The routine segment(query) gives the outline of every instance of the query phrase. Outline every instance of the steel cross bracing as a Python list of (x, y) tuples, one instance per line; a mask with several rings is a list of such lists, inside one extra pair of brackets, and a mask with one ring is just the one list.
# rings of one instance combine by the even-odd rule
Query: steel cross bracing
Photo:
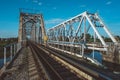
[[(97, 50), (103, 51), (107, 51), (109, 46), (105, 41), (101, 35), (99, 29), (101, 30), (101, 29), (106, 32), (109, 38), (111, 39), (112, 43), (113, 44), (117, 43), (117, 42), (113, 36), (107, 28), (99, 17), (97, 13), (94, 14), (86, 12), (83, 12), (83, 13), (76, 16), (62, 23), (61, 23), (56, 26), (52, 28), (48, 29), (47, 33), (49, 38), (48, 43), (51, 44), (58, 44), (64, 46), (64, 45), (77, 47), (82, 46), (85, 48)], [(88, 34), (92, 35), (94, 40), (90, 41), (88, 37)]]
[(46, 36), (45, 28), (44, 27), (44, 23), (43, 19), (42, 14), (37, 14), (27, 13), (21, 12), (20, 15), (20, 20), (19, 35), (18, 42), (24, 42), (28, 39), (30, 39), (30, 40), (35, 42), (42, 43), (44, 36)]

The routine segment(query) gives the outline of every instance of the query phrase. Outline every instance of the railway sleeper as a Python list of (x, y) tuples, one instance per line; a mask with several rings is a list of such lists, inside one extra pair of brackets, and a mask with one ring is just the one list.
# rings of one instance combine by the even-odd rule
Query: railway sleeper
[[(54, 73), (52, 72), (52, 70), (50, 70), (51, 67), (55, 70), (53, 70), (54, 72), (57, 72), (55, 74), (57, 73), (58, 74), (61, 76), (61, 79), (59, 79), (59, 80), (67, 80), (68, 79), (68, 77), (70, 78), (70, 76), (73, 77), (73, 78), (78, 79), (80, 80), (80, 77), (77, 76), (78, 76), (65, 67), (65, 66), (63, 66), (64, 65), (57, 61), (55, 58), (53, 58), (53, 56), (49, 55), (49, 53), (46, 53), (46, 52), (42, 51), (43, 49), (40, 48), (40, 50), (38, 51), (38, 48), (36, 47), (37, 50), (36, 50), (36, 52), (42, 52), (38, 54), (38, 53), (37, 54), (39, 56), (39, 58), (41, 58), (42, 61), (41, 61), (44, 64), (44, 67), (46, 68), (50, 76), (52, 76), (52, 80), (58, 80), (57, 77), (55, 78), (55, 75), (53, 75)], [(65, 70), (65, 72), (63, 72), (63, 71), (61, 72), (61, 71), (58, 71), (58, 67), (60, 70), (61, 68), (65, 68), (65, 69), (62, 70)], [(66, 73), (66, 77), (65, 74), (62, 73)], [(49, 64), (49, 67), (48, 67), (48, 64)], [(50, 66), (52, 66), (50, 67)], [(62, 75), (63, 74), (63, 75)], [(71, 74), (71, 75), (70, 74)], [(76, 78), (75, 77), (76, 77)], [(85, 80), (85, 79), (84, 80)]]

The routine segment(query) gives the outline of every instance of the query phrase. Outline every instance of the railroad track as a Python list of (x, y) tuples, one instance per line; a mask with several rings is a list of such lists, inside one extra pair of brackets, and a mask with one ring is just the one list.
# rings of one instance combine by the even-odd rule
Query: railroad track
[(87, 80), (84, 78), (79, 76), (75, 73), (73, 72), (69, 69), (63, 65), (61, 65), (63, 64), (59, 62), (50, 56), (50, 54), (46, 53), (42, 50), (36, 46), (37, 45), (30, 43), (32, 44), (30, 44), (32, 49), (33, 49), (35, 54), (37, 55), (39, 59), (42, 63), (42, 64), (44, 67), (50, 80)]
[[(82, 70), (86, 73), (94, 77), (98, 80), (119, 80), (120, 78), (120, 74), (114, 74), (112, 71), (103, 69), (98, 67), (92, 66), (94, 65), (89, 65), (89, 64), (85, 62), (75, 58), (72, 56), (68, 54), (66, 54), (63, 52), (53, 49), (49, 47), (45, 47), (47, 48), (45, 49), (50, 51), (55, 53), (54, 54), (54, 55), (58, 55), (59, 56), (63, 59), (71, 63), (71, 64), (77, 67), (77, 68)], [(78, 65), (74, 65), (75, 63)], [(45, 48), (44, 46), (41, 47)], [(84, 65), (85, 68), (83, 68)]]
[[(62, 52), (56, 51), (52, 49), (51, 49), (48, 47), (42, 46), (44, 45), (38, 45), (40, 46), (46, 50), (47, 51), (48, 51), (56, 56), (57, 56), (65, 61), (71, 65), (72, 65), (78, 69), (79, 69), (79, 70), (78, 74), (84, 77), (85, 79), (90, 80), (94, 80), (92, 79), (99, 80), (111, 80), (111, 79), (105, 76), (104, 77), (99, 75), (97, 72), (90, 69), (85, 66), (81, 65), (78, 64), (78, 61), (74, 60), (74, 59), (67, 55), (62, 55)], [(79, 73), (80, 73), (81, 74), (79, 74)]]
[[(44, 52), (43, 50), (43, 53), (48, 52), (51, 54), (52, 54), (59, 57), (60, 58), (65, 61), (69, 63), (77, 68), (87, 74), (91, 76), (92, 77), (94, 78), (92, 79), (99, 80), (119, 80), (120, 79), (120, 75), (119, 74), (115, 74), (108, 70), (101, 71), (103, 70), (100, 68), (94, 68), (94, 66), (90, 65), (80, 61), (80, 60), (73, 58), (69, 55), (67, 55), (63, 53), (62, 52), (57, 50), (53, 50), (53, 49), (49, 47), (44, 47), (46, 46), (35, 44), (38, 46), (39, 48), (39, 46), (45, 50)], [(64, 80), (66, 80), (65, 78)], [(82, 80), (84, 80), (83, 78)]]

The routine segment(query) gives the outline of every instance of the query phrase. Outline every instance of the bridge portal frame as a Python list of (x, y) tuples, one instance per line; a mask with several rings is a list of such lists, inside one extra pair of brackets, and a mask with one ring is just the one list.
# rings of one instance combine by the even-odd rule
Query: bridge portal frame
[(20, 19), (19, 23), (20, 21), (19, 25), (18, 42), (22, 42), (23, 46), (26, 42), (27, 38), (28, 35), (30, 38), (30, 40), (41, 44), (44, 40), (44, 38), (42, 37), (46, 36), (46, 33), (44, 23), (42, 14), (29, 13), (21, 12), (20, 13)]

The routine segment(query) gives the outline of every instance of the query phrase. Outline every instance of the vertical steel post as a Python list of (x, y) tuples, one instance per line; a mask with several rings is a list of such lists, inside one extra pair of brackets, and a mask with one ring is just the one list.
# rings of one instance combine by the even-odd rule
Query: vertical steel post
[(19, 33), (18, 38), (18, 42), (22, 42), (23, 38), (22, 36), (23, 34), (23, 25), (22, 27), (23, 21), (23, 15), (24, 14), (20, 13), (20, 22), (19, 27), (19, 31), (18, 35)]
[(36, 27), (34, 23), (34, 36), (35, 40), (34, 40), (36, 43)]
[(19, 49), (19, 51), (22, 47), (21, 43), (18, 45), (20, 46)]
[(13, 51), (12, 46), (11, 44), (10, 48), (10, 52), (11, 56), (10, 57), (12, 61), (12, 51), (13, 53), (12, 49)]
[(17, 50), (18, 53), (18, 45), (19, 43), (16, 44)]
[(6, 63), (6, 47), (4, 47), (4, 66)]
[(93, 50), (92, 57), (94, 60), (94, 55), (95, 53), (94, 48), (94, 44), (93, 46)]
[(96, 39), (96, 34), (94, 30), (94, 39), (93, 50), (92, 56), (94, 60), (94, 58), (95, 50), (94, 50)]
[(14, 55), (15, 57), (16, 49), (15, 51), (16, 47), (15, 49), (16, 45), (15, 43), (14, 46)]
[(84, 55), (84, 44), (82, 44), (82, 58)]
[[(57, 43), (58, 46), (58, 50), (59, 48), (59, 28), (57, 31), (57, 41), (58, 45)], [(56, 35), (55, 33), (54, 35)]]
[(20, 48), (20, 44), (23, 42), (19, 43), (21, 42), (17, 43), (17, 52), (18, 52)]
[(84, 44), (86, 41), (86, 18), (84, 16)]
[(63, 53), (65, 49), (64, 50), (65, 45), (63, 44), (65, 41), (65, 25), (64, 25), (62, 37), (63, 37), (63, 42), (62, 40), (63, 48)]

